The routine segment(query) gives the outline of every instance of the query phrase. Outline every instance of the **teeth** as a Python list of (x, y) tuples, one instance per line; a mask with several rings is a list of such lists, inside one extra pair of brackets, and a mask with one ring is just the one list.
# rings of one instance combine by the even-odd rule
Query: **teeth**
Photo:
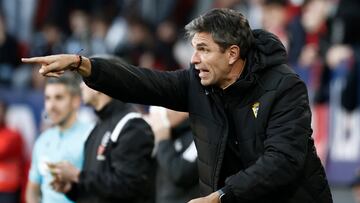
[(200, 72), (199, 75), (199, 77), (204, 77), (206, 74), (206, 72)]

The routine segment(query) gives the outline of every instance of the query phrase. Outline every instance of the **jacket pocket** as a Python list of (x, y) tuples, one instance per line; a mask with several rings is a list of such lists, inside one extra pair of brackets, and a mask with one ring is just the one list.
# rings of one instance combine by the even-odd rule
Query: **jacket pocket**
[(253, 137), (239, 142), (238, 144), (238, 148), (241, 155), (242, 162), (244, 165), (244, 167), (247, 167), (255, 163), (260, 156), (263, 155), (263, 140), (260, 139), (258, 135), (254, 135)]

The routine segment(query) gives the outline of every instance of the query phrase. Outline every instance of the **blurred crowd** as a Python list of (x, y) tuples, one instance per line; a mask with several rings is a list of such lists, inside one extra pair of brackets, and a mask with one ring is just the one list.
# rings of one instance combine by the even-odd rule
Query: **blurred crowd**
[[(336, 69), (346, 66), (349, 71), (355, 73), (358, 59), (359, 28), (353, 24), (360, 19), (359, 9), (360, 2), (353, 0), (199, 0), (195, 1), (187, 0), (158, 0), (154, 1), (112, 0), (103, 1), (99, 0), (86, 1), (82, 0), (24, 0), (8, 1), (2, 0), (0, 6), (0, 84), (5, 87), (42, 89), (43, 85), (43, 78), (38, 76), (36, 68), (29, 68), (19, 62), (21, 57), (37, 56), (62, 53), (80, 53), (86, 56), (101, 54), (114, 54), (136, 65), (164, 70), (174, 70), (187, 67), (191, 52), (191, 48), (184, 38), (183, 26), (192, 18), (213, 7), (227, 7), (242, 11), (248, 18), (253, 29), (262, 28), (274, 33), (279, 37), (288, 50), (290, 64), (308, 84), (312, 101), (317, 102), (329, 102), (329, 85), (336, 74), (342, 74)], [(353, 96), (357, 88), (356, 80), (357, 74), (348, 74), (343, 103), (347, 109), (352, 110), (358, 105)]]
[[(188, 67), (192, 52), (192, 48), (184, 35), (183, 27), (192, 19), (205, 11), (215, 7), (224, 7), (240, 10), (249, 20), (252, 29), (265, 29), (277, 35), (288, 51), (289, 63), (306, 83), (309, 91), (309, 96), (314, 109), (314, 135), (317, 142), (318, 152), (325, 164), (328, 151), (331, 127), (329, 115), (338, 115), (338, 108), (346, 117), (358, 109), (360, 90), (359, 86), (360, 66), (360, 27), (355, 24), (360, 21), (360, 1), (356, 0), (151, 0), (0, 0), (0, 88), (5, 92), (42, 91), (45, 83), (44, 78), (38, 74), (38, 68), (20, 63), (20, 58), (65, 53), (78, 53), (85, 56), (109, 54), (118, 56), (132, 64), (166, 71), (175, 70)], [(25, 137), (25, 145), (34, 142)], [(350, 126), (345, 126), (343, 131), (352, 130)], [(27, 154), (31, 150), (31, 146), (27, 146)], [(4, 95), (0, 95), (0, 100), (4, 99)], [(337, 108), (327, 108), (335, 105)], [(323, 124), (325, 118), (329, 119)]]

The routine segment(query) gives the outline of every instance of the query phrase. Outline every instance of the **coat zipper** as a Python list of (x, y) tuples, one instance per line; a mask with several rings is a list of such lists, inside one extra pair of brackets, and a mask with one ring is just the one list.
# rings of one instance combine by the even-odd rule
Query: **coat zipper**
[[(215, 191), (217, 190), (219, 175), (220, 175), (222, 162), (224, 158), (226, 143), (228, 135), (228, 120), (225, 114), (225, 112), (223, 108), (221, 108), (222, 101), (218, 98), (218, 95), (215, 95), (214, 92), (213, 90), (210, 95), (212, 95), (211, 96), (215, 102), (216, 106), (218, 109), (220, 114), (222, 115), (225, 122), (224, 126), (225, 126), (224, 132), (222, 137), (220, 139), (221, 141), (220, 146), (217, 147), (217, 154), (220, 154), (221, 151), (223, 151), (222, 156), (220, 161), (220, 156), (217, 156), (215, 163), (215, 165), (212, 177), (213, 183), (212, 182), (213, 191)], [(220, 169), (217, 168), (221, 167), (220, 168)]]

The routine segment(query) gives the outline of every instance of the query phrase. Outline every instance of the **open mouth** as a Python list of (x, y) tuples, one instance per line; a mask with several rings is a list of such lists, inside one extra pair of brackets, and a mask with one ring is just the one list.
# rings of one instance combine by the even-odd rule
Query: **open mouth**
[(207, 70), (199, 70), (199, 74), (198, 74), (200, 78), (204, 78), (208, 76), (209, 75), (209, 71)]

